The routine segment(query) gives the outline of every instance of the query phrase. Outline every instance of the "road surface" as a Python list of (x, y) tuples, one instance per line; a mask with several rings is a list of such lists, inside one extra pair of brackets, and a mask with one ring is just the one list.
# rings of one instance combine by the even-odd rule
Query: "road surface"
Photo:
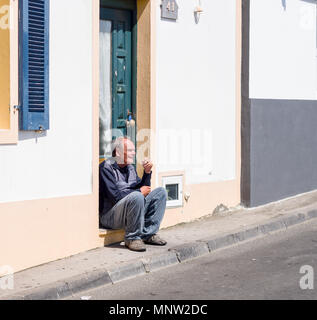
[[(317, 276), (317, 219), (315, 219), (276, 233), (212, 253), (202, 257), (173, 266), (168, 267), (146, 275), (123, 281), (119, 283), (90, 290), (77, 295), (68, 299), (112, 300), (131, 299), (141, 300), (162, 299), (174, 300), (179, 299), (288, 299), (317, 299), (317, 284), (311, 273), (314, 268)], [(304, 275), (301, 284), (314, 289), (301, 289), (300, 281)]]

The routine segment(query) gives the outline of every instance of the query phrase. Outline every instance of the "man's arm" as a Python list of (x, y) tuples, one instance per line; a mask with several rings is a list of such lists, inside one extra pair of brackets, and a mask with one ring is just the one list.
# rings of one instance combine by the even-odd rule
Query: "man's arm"
[(145, 171), (141, 180), (140, 178), (140, 183), (139, 185), (140, 189), (139, 189), (145, 198), (151, 191), (151, 174), (145, 173)]
[(140, 189), (131, 189), (119, 190), (117, 187), (115, 178), (113, 173), (111, 169), (107, 168), (108, 167), (101, 166), (100, 171), (100, 175), (101, 179), (103, 182), (104, 186), (104, 190), (108, 199), (112, 202), (113, 206), (115, 204), (127, 195), (135, 191), (140, 191)]
[(137, 183), (137, 188), (141, 188), (143, 186), (151, 186), (151, 177), (152, 173), (153, 172), (149, 173), (144, 172), (142, 178), (138, 184)]
[(143, 165), (144, 169), (143, 175), (141, 180), (137, 173), (137, 172), (134, 167), (134, 170), (137, 178), (137, 182), (136, 183), (135, 188), (140, 188), (144, 186), (146, 186), (150, 187), (151, 185), (152, 166), (148, 168), (147, 167), (147, 171)]
[(153, 163), (148, 159), (147, 158), (142, 161), (142, 165), (144, 169), (143, 177), (142, 178), (140, 184), (141, 188), (143, 186), (151, 186), (151, 179)]

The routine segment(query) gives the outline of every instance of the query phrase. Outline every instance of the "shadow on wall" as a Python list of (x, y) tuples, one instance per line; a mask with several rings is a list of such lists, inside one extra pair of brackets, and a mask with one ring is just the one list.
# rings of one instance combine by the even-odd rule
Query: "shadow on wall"
[(161, 17), (160, 19), (163, 21), (174, 23), (178, 22), (175, 20), (174, 20)]
[[(282, 4), (282, 5), (285, 11), (287, 8), (287, 0), (281, 0)], [(301, 1), (310, 3), (317, 4), (317, 0), (299, 0)]]
[(317, 4), (317, 0), (300, 0), (305, 2)]
[(19, 131), (19, 141), (34, 139), (35, 139), (35, 142), (38, 143), (38, 138), (46, 137), (47, 136), (47, 132), (45, 131), (41, 132), (29, 131)]

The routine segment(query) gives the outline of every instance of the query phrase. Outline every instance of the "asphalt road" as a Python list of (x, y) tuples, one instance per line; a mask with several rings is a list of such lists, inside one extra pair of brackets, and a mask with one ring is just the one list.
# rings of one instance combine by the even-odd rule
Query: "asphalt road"
[(135, 300), (168, 299), (172, 300), (185, 299), (298, 299), (317, 299), (317, 281), (313, 278), (314, 289), (300, 289), (300, 279), (308, 273), (300, 274), (300, 268), (305, 265), (313, 266), (317, 277), (317, 219), (299, 225), (295, 226), (285, 231), (280, 231), (270, 235), (225, 249), (220, 250), (214, 253), (183, 263), (160, 270), (150, 274), (123, 281), (114, 285), (110, 285), (84, 292), (69, 299), (78, 299), (105, 300), (120, 299)]

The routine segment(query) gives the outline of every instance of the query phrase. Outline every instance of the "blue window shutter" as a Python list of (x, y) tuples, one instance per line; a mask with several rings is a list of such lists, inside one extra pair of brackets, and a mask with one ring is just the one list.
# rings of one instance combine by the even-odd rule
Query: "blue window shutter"
[(20, 0), (20, 106), (20, 130), (49, 130), (49, 0)]

